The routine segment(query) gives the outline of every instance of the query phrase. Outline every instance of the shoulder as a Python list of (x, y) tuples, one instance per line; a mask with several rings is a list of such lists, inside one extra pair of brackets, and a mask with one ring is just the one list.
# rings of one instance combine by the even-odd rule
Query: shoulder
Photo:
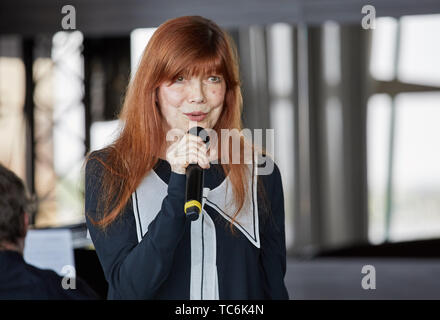
[(43, 280), (51, 281), (55, 281), (56, 282), (61, 279), (63, 278), (54, 271), (49, 269), (42, 269), (34, 266), (30, 264), (26, 263), (26, 270), (30, 273)]
[(85, 183), (86, 203), (91, 200), (94, 200), (98, 192), (102, 191), (103, 185), (104, 174), (107, 169), (107, 161), (109, 150), (105, 149), (95, 151), (91, 152), (87, 157), (85, 163)]
[(96, 294), (83, 280), (79, 278), (75, 278), (75, 290), (63, 289), (63, 282), (64, 278), (52, 270), (46, 269), (41, 269), (28, 264), (27, 263), (27, 268), (29, 272), (33, 274), (34, 279), (34, 283), (39, 286), (40, 290), (44, 291), (48, 298), (53, 299), (96, 299), (98, 298)]
[(62, 277), (60, 276), (52, 270), (46, 269), (41, 269), (34, 266), (26, 263), (26, 267), (25, 267), (29, 275), (31, 275), (34, 279), (34, 283), (38, 282), (42, 286), (47, 288), (48, 287), (60, 285), (61, 286)]
[(110, 152), (110, 148), (105, 148), (103, 149), (97, 150), (92, 152), (87, 156), (85, 164), (85, 168), (86, 176), (94, 175), (96, 176), (100, 176), (104, 169), (105, 169), (107, 160)]
[(257, 186), (261, 186), (262, 193), (259, 189), (259, 208), (261, 208), (261, 212), (260, 216), (261, 220), (261, 230), (268, 231), (267, 227), (271, 226), (275, 228), (274, 230), (280, 230), (284, 222), (284, 196), (283, 187), (280, 169), (272, 156), (268, 154), (258, 154), (257, 168), (258, 177), (259, 181)]
[(279, 187), (282, 183), (281, 174), (279, 167), (274, 159), (272, 155), (265, 153), (258, 152), (255, 158), (257, 167), (257, 174), (263, 182), (268, 190), (272, 190)]

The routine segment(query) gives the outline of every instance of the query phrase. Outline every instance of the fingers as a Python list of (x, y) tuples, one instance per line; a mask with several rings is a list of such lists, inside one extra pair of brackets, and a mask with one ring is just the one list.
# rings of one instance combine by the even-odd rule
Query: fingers
[(206, 156), (195, 152), (191, 151), (186, 154), (177, 156), (175, 159), (175, 161), (185, 168), (190, 164), (197, 164), (201, 167), (205, 169), (206, 169), (210, 167), (209, 160)]
[[(184, 145), (183, 145), (177, 148), (175, 152), (176, 157), (187, 156), (187, 157), (194, 154), (204, 160), (205, 158), (209, 163), (208, 155), (208, 151), (205, 145), (203, 144), (198, 143), (194, 141), (192, 141)], [(193, 161), (193, 159), (190, 160)]]
[(167, 159), (171, 165), (172, 170), (179, 173), (184, 173), (187, 166), (191, 163), (195, 163), (207, 170), (210, 166), (209, 162), (210, 162), (206, 145), (200, 137), (188, 134), (186, 134), (178, 141), (171, 146), (170, 147), (167, 153)]
[(200, 137), (189, 134), (185, 134), (179, 142), (180, 147), (181, 146), (184, 146), (188, 144), (192, 145), (195, 144), (202, 146), (206, 148), (206, 145)]

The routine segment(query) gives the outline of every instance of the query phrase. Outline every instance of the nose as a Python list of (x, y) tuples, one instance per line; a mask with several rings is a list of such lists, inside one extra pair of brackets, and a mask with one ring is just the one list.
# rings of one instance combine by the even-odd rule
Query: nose
[(204, 91), (202, 83), (202, 81), (198, 79), (192, 79), (192, 81), (190, 81), (189, 89), (188, 100), (191, 103), (201, 103), (205, 102), (205, 98)]

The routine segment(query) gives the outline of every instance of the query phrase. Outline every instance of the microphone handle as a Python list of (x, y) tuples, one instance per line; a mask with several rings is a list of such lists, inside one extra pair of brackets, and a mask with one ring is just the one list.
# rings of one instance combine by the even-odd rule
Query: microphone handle
[(186, 214), (187, 219), (193, 221), (197, 220), (201, 212), (202, 208), (203, 187), (204, 183), (204, 170), (197, 164), (189, 164), (186, 170), (186, 175), (187, 181), (186, 185), (185, 202), (184, 210)]

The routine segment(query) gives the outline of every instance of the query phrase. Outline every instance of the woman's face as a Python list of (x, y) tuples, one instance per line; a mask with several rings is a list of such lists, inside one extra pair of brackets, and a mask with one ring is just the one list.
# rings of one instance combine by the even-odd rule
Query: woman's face
[[(164, 83), (159, 86), (157, 94), (161, 112), (166, 121), (165, 125), (167, 131), (171, 129), (180, 129), (186, 132), (191, 126), (195, 124), (204, 128), (212, 129), (215, 125), (221, 113), (225, 96), (226, 88), (225, 80), (221, 75), (215, 74), (204, 76), (196, 76), (187, 79), (182, 76), (178, 77), (175, 82)], [(191, 113), (202, 114), (197, 116)]]

